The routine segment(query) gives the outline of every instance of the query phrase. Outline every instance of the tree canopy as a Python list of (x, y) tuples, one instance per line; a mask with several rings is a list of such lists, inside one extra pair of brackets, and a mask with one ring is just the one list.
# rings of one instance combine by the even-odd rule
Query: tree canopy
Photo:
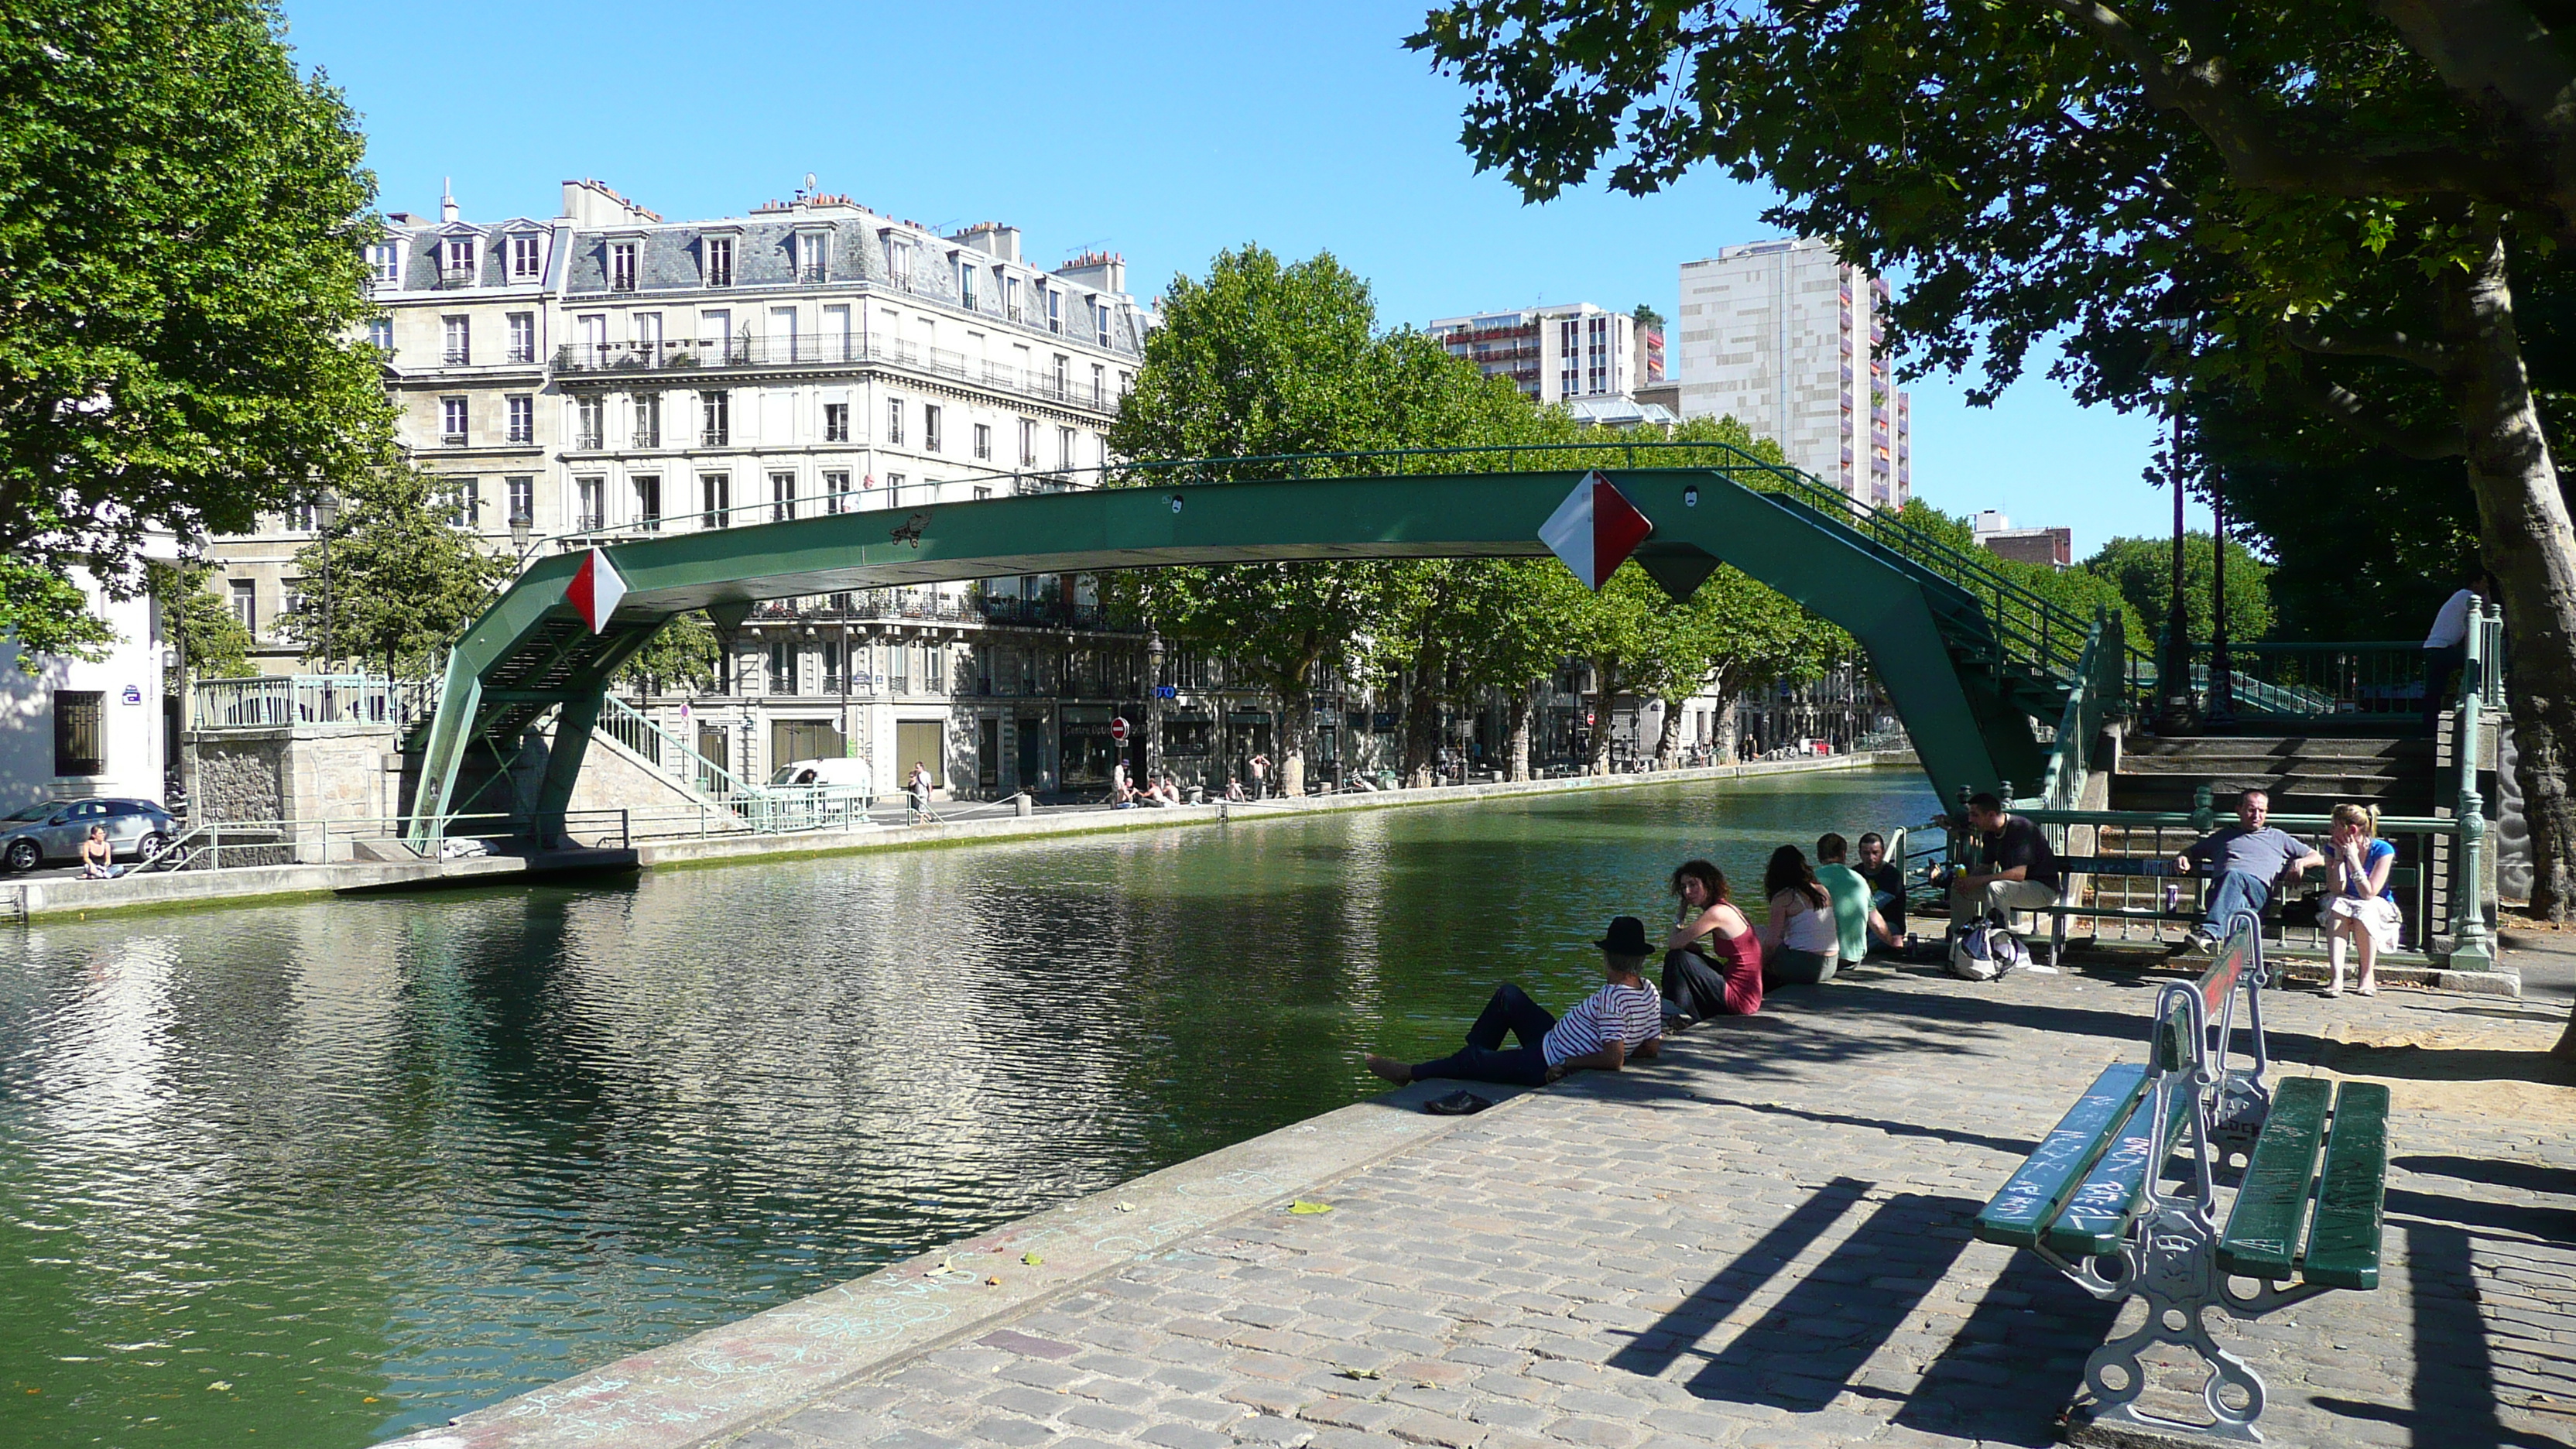
[(1914, 277), (1892, 308), (1891, 342), (1910, 355), (1909, 370), (1977, 368), (1971, 398), (1990, 401), (2044, 338), (2066, 339), (2058, 373), (2084, 402), (2166, 406), (2189, 418), (2188, 396), (2230, 389), (2301, 408), (2406, 456), (2460, 458), (2476, 505), (2481, 560), (2499, 576), (2519, 645), (2508, 681), (2538, 868), (2534, 906), (2561, 915), (2576, 889), (2576, 535), (2515, 320), (2515, 260), (2576, 242), (2576, 50), (2562, 14), (2530, 3), (2246, 6), (2053, 0), (1965, 8), (1939, 0), (1864, 5), (1606, 0), (1451, 0), (1407, 42), (1468, 85), (1464, 142), (1481, 168), (1500, 169), (1532, 200), (1550, 197), (1607, 167), (1611, 187), (1642, 195), (1706, 165), (1783, 194), (1766, 218), (1799, 234), (1831, 238), (1848, 261)]
[[(2110, 540), (2079, 566), (2083, 571), (2108, 582), (2127, 604), (2129, 627), (2146, 631), (2129, 637), (2140, 648), (2151, 648), (2170, 612), (2172, 539), (2121, 537)], [(2270, 588), (2272, 566), (2232, 539), (2227, 543), (2227, 612), (2229, 640), (2240, 645), (2268, 638), (2276, 621)], [(2209, 533), (2187, 533), (2184, 550), (2184, 600), (2190, 638), (2205, 641), (2213, 636), (2216, 552)]]
[(69, 571), (88, 566), (115, 590), (141, 588), (136, 550), (156, 530), (190, 538), (255, 530), (258, 517), (386, 461), (392, 432), (377, 352), (350, 340), (369, 313), (361, 253), (375, 190), (352, 113), (321, 77), (300, 74), (283, 43), (277, 8), (260, 0), (96, 0), (93, 4), (17, 7), (0, 27), (0, 557), (0, 625), (36, 651), (76, 649), (104, 638), (95, 620), (62, 604)]
[(472, 533), (454, 524), (452, 484), (415, 467), (397, 465), (349, 484), (341, 510), (294, 559), (305, 580), (294, 608), (280, 617), (283, 633), (303, 646), (304, 656), (328, 666), (337, 658), (381, 665), (389, 677), (430, 674), (450, 645), (498, 594), (513, 572), (513, 561), (487, 552)]

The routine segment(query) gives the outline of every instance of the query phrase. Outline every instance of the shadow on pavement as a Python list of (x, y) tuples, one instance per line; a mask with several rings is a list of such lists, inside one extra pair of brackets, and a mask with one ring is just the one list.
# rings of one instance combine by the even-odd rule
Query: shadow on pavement
[(2392, 1157), (2391, 1166), (2413, 1173), (2434, 1175), (2505, 1188), (2576, 1196), (2576, 1170), (2520, 1161), (2482, 1159), (2445, 1155), (2412, 1155)]
[(2557, 1440), (2508, 1428), (2498, 1417), (2496, 1367), (2479, 1306), (2471, 1232), (2442, 1223), (2406, 1223), (2410, 1288), (2414, 1309), (2414, 1371), (2408, 1408), (2319, 1395), (2312, 1402), (2334, 1413), (2407, 1427), (2415, 1446), (2546, 1446)]

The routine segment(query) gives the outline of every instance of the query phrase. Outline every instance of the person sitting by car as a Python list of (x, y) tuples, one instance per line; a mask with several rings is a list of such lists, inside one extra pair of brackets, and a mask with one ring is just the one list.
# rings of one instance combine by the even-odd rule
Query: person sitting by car
[(2238, 824), (2217, 830), (2174, 857), (2176, 870), (2203, 873), (2211, 877), (2201, 918), (2184, 940), (2183, 954), (2211, 953), (2235, 914), (2249, 910), (2258, 917), (2269, 902), (2272, 888), (2284, 878), (2315, 867), (2324, 859), (2304, 842), (2268, 824), (2268, 793), (2259, 789), (2248, 789), (2238, 798)]
[[(1623, 915), (1612, 920), (1607, 935), (1593, 944), (1601, 951), (1604, 986), (1559, 1018), (1534, 1002), (1514, 982), (1499, 985), (1467, 1034), (1465, 1048), (1447, 1057), (1414, 1065), (1370, 1052), (1363, 1057), (1368, 1071), (1395, 1085), (1436, 1078), (1528, 1086), (1545, 1085), (1576, 1069), (1621, 1070), (1626, 1060), (1656, 1057), (1664, 1027), (1660, 996), (1640, 974), (1652, 951), (1641, 920)], [(1519, 1046), (1503, 1047), (1506, 1035), (1518, 1038)]]
[(112, 858), (112, 847), (104, 827), (92, 824), (80, 847), (81, 879), (112, 879), (118, 873)]
[(2008, 814), (1996, 794), (1984, 791), (1971, 797), (1967, 807), (1967, 828), (1977, 841), (1977, 863), (1964, 865), (1948, 875), (1952, 927), (1998, 916), (2009, 925), (2010, 911), (2043, 909), (2057, 903), (2063, 879), (2057, 857), (2040, 827), (2025, 817)]

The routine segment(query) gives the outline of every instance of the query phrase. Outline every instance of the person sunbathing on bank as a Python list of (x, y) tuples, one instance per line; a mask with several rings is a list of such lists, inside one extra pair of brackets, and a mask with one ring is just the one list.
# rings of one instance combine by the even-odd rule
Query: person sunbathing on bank
[[(1365, 1056), (1367, 1070), (1396, 1085), (1436, 1078), (1530, 1086), (1553, 1082), (1569, 1071), (1583, 1069), (1620, 1070), (1627, 1059), (1657, 1056), (1664, 1024), (1659, 993), (1640, 973), (1653, 951), (1638, 917), (1614, 917), (1606, 937), (1594, 943), (1601, 950), (1605, 985), (1559, 1019), (1535, 1003), (1513, 982), (1499, 986), (1468, 1033), (1464, 1049), (1448, 1057), (1412, 1065), (1372, 1053)], [(1505, 1035), (1517, 1036), (1520, 1045), (1504, 1048)]]

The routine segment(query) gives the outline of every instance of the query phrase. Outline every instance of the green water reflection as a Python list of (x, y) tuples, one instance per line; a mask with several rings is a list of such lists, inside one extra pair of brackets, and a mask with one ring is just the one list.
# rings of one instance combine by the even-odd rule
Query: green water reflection
[(0, 1010), (0, 1445), (363, 1445), (830, 1284), (884, 1262), (1353, 1100), (1371, 1090), (1353, 1050), (1444, 1051), (1497, 978), (1518, 978), (1544, 1001), (1571, 1000), (1592, 972), (1587, 943), (1610, 914), (1659, 912), (1663, 874), (1690, 852), (1754, 875), (1772, 844), (1921, 820), (1935, 805), (1917, 773), (1882, 771), (1172, 830), (1109, 841), (988, 847), (653, 875), (629, 886), (352, 901), (28, 929), (9, 939)]

